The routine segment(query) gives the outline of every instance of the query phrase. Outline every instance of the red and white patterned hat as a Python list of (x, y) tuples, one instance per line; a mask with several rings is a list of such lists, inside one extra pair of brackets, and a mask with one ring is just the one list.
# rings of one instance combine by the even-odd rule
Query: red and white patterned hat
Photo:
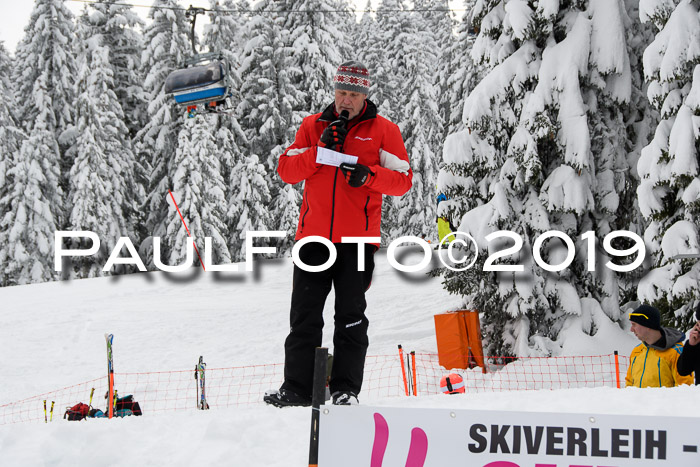
[(355, 60), (351, 60), (343, 63), (339, 66), (333, 80), (335, 89), (357, 92), (367, 95), (369, 92), (370, 84), (369, 73), (366, 67), (360, 62)]

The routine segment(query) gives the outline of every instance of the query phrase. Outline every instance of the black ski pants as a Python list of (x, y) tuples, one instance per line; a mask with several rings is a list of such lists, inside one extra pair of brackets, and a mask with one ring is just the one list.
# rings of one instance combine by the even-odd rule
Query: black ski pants
[[(365, 271), (358, 271), (358, 244), (335, 244), (337, 255), (336, 262), (326, 270), (319, 272), (307, 272), (294, 265), (290, 321), (290, 332), (285, 342), (285, 356), (284, 381), (282, 388), (290, 390), (304, 397), (311, 398), (315, 352), (315, 348), (322, 345), (323, 313), (324, 305), (332, 285), (335, 290), (335, 303), (333, 349), (333, 362), (329, 388), (331, 392), (348, 390), (358, 394), (362, 386), (364, 365), (368, 342), (365, 292), (369, 288), (374, 267), (373, 257), (376, 247), (372, 245), (364, 245)], [(304, 264), (311, 266), (323, 265), (328, 259), (330, 254), (326, 246), (317, 242), (311, 242), (300, 248), (299, 257)]]

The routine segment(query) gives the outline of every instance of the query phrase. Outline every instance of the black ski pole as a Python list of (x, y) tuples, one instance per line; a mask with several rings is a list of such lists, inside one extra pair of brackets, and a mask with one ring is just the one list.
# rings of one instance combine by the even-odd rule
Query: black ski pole
[(412, 372), (410, 358), (410, 354), (406, 354), (406, 362), (408, 373), (408, 379), (409, 397), (413, 392), (413, 387)]
[(325, 401), (325, 390), (328, 354), (328, 348), (317, 347), (315, 351), (315, 356), (313, 380), (312, 403), (309, 461), (309, 467), (317, 467), (318, 463), (320, 411), (320, 405), (324, 405)]

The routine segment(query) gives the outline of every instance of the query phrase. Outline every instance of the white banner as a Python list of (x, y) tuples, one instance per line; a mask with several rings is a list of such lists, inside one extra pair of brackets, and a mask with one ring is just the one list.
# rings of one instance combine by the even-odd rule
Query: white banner
[(700, 467), (700, 418), (676, 417), (541, 413), (355, 406), (321, 406), (319, 467), (428, 467), (445, 466), (484, 467), (671, 467)]

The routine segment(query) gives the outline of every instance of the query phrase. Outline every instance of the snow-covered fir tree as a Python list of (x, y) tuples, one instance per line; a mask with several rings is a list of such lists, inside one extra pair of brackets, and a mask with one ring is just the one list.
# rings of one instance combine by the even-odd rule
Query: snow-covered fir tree
[[(115, 75), (110, 62), (110, 49), (101, 45), (103, 37), (98, 34), (86, 41), (77, 83), (78, 99), (76, 105), (76, 120), (77, 138), (68, 153), (75, 162), (70, 173), (70, 191), (68, 195), (71, 210), (69, 216), (69, 230), (85, 230), (95, 232), (100, 240), (100, 248), (96, 254), (73, 259), (73, 272), (76, 277), (93, 277), (103, 275), (102, 269), (119, 239), (125, 236), (135, 241), (134, 225), (138, 190), (135, 183), (133, 173), (135, 162), (128, 130), (124, 122), (124, 115), (114, 88)], [(85, 248), (90, 245), (80, 245), (74, 242), (72, 249)], [(116, 268), (111, 272), (123, 272), (124, 268)]]
[[(489, 70), (466, 100), (463, 114), (466, 130), (450, 135), (444, 146), (445, 169), (440, 175), (440, 189), (451, 198), (443, 209), (459, 216), (459, 230), (473, 235), (479, 246), (479, 261), (465, 272), (446, 272), (446, 289), (464, 296), (466, 305), (483, 311), (482, 324), (489, 355), (555, 353), (565, 335), (595, 333), (597, 319), (620, 320), (617, 275), (603, 265), (610, 259), (599, 248), (594, 272), (588, 272), (586, 232), (591, 230), (599, 240), (610, 231), (630, 228), (618, 220), (619, 200), (615, 193), (623, 187), (628, 170), (624, 138), (609, 144), (610, 131), (626, 132), (624, 113), (630, 101), (632, 82), (626, 25), (629, 19), (623, 1), (595, 0), (567, 3), (543, 0), (534, 5), (522, 0), (495, 2), (480, 0), (474, 6), (473, 25), (480, 29), (471, 56)], [(569, 265), (560, 271), (549, 272), (537, 264), (531, 251), (537, 237), (550, 230), (562, 231), (574, 241), (574, 254)], [(525, 247), (501, 260), (500, 264), (517, 265), (520, 271), (508, 272), (484, 271), (485, 257), (512, 245), (512, 241), (487, 243), (484, 236), (503, 229), (520, 235)], [(568, 252), (563, 242), (555, 238), (540, 247), (543, 262), (553, 265), (564, 263)]]
[(652, 23), (658, 30), (655, 39), (644, 52), (644, 72), (649, 83), (648, 96), (651, 103), (660, 113), (661, 120), (656, 128), (653, 139), (643, 150), (638, 165), (641, 182), (638, 189), (639, 205), (644, 216), (650, 221), (644, 236), (652, 257), (653, 270), (640, 282), (638, 289), (639, 298), (658, 306), (662, 311), (664, 320), (673, 326), (685, 329), (694, 323), (693, 309), (700, 296), (700, 262), (696, 259), (674, 259), (677, 255), (700, 254), (700, 119), (700, 3), (696, 0), (668, 1), (649, 0), (640, 2), (640, 17), (642, 21)]
[(345, 58), (341, 56), (341, 45), (346, 41), (337, 26), (340, 22), (338, 13), (333, 13), (334, 5), (330, 0), (286, 0), (286, 8), (293, 11), (300, 10), (304, 13), (288, 14), (284, 26), (289, 35), (285, 37), (288, 45), (293, 51), (289, 64), (290, 75), (293, 86), (302, 94), (302, 98), (294, 110), (301, 117), (321, 111), (333, 100), (333, 78), (338, 66)]
[(447, 53), (447, 59), (450, 60), (449, 71), (446, 78), (442, 104), (445, 108), (445, 135), (464, 129), (462, 117), (464, 102), (479, 80), (478, 68), (470, 58), (471, 51), (476, 37), (476, 33), (471, 24), (472, 9), (476, 0), (466, 0), (464, 4), (464, 12), (456, 29), (456, 38), (450, 43), (450, 47)]
[[(405, 133), (401, 123), (407, 113), (405, 107), (407, 100), (413, 93), (403, 94), (407, 85), (416, 78), (405, 73), (410, 65), (404, 58), (404, 54), (420, 54), (424, 52), (409, 49), (398, 37), (409, 38), (412, 33), (423, 34), (411, 28), (416, 27), (414, 14), (406, 11), (407, 7), (403, 0), (381, 0), (377, 8), (376, 25), (367, 36), (367, 47), (364, 53), (367, 58), (372, 84), (369, 97), (377, 106), (379, 114), (398, 124), (405, 142), (410, 137)], [(383, 238), (391, 238), (403, 227), (399, 221), (399, 202), (406, 206), (406, 202), (394, 197), (385, 197), (382, 207), (382, 222), (381, 229)], [(422, 186), (422, 180), (419, 176), (419, 180), (414, 179), (414, 186), (406, 196), (423, 196), (423, 191), (419, 194), (413, 193), (417, 184)], [(420, 167), (419, 160), (414, 161), (410, 149), (408, 155), (415, 174)], [(403, 217), (405, 222), (412, 214)], [(366, 24), (373, 26), (368, 19)], [(433, 54), (435, 50), (427, 52)], [(402, 82), (407, 79), (409, 83)]]
[[(233, 182), (237, 165), (244, 159), (247, 152), (248, 143), (243, 129), (240, 125), (233, 112), (230, 114), (207, 118), (211, 124), (209, 130), (214, 130), (215, 152), (210, 156), (218, 158), (222, 178), (226, 183), (224, 196), (228, 204), (222, 207), (226, 215), (225, 220), (230, 239), (234, 238), (237, 222), (235, 218), (229, 215), (231, 206), (229, 200), (237, 195), (240, 190), (239, 186)], [(241, 244), (236, 241), (228, 243), (228, 248), (233, 258), (236, 252), (241, 250)]]
[[(292, 48), (286, 45), (286, 32), (280, 19), (265, 11), (272, 7), (266, 0), (255, 5), (259, 13), (253, 13), (245, 26), (243, 36), (246, 41), (241, 60), (241, 98), (238, 108), (241, 123), (247, 134), (251, 154), (260, 154), (260, 161), (266, 168), (266, 180), (271, 197), (272, 229), (288, 231), (288, 238), (293, 238), (297, 223), (301, 196), (299, 190), (301, 186), (286, 185), (276, 173), (277, 161), (284, 150), (294, 139), (296, 129), (301, 125), (301, 116), (293, 110), (301, 106), (303, 95), (292, 84), (290, 75)], [(283, 254), (292, 247), (290, 240), (279, 249)], [(231, 199), (236, 199), (236, 187), (232, 186)]]
[(240, 57), (241, 97), (237, 110), (241, 122), (246, 132), (252, 153), (259, 154), (268, 171), (274, 171), (277, 161), (277, 157), (294, 139), (296, 129), (301, 123), (301, 119), (294, 114), (294, 109), (302, 106), (303, 94), (293, 86), (291, 76), (293, 48), (285, 45), (288, 39), (281, 19), (266, 11), (271, 8), (269, 0), (263, 0), (254, 6), (255, 11), (245, 24), (243, 36), (245, 44)]
[[(56, 127), (55, 115), (49, 105), (38, 107), (29, 137), (23, 143), (19, 153), (6, 174), (13, 184), (2, 205), (10, 207), (3, 215), (0, 231), (5, 232), (3, 240), (6, 240), (7, 256), (3, 264), (3, 273), (7, 279), (7, 285), (19, 285), (54, 280), (57, 276), (54, 267), (54, 232), (61, 229), (63, 214), (63, 192), (60, 186), (60, 153), (54, 132)], [(47, 68), (38, 78), (34, 85), (32, 100), (36, 103), (42, 103), (50, 99), (50, 72)]]
[(237, 22), (238, 25), (234, 31), (234, 42), (232, 47), (235, 52), (234, 52), (238, 57), (242, 52), (243, 48), (245, 45), (244, 34), (245, 28), (244, 26), (250, 18), (250, 12), (253, 8), (252, 5), (257, 2), (249, 0), (235, 0), (234, 5), (232, 9), (241, 13), (233, 13), (233, 15), (239, 15)]
[[(211, 157), (217, 152), (216, 143), (208, 121), (203, 118), (188, 119), (180, 131), (175, 156), (171, 162), (175, 170), (172, 176), (173, 187), (172, 192), (183, 219), (179, 215), (175, 206), (169, 202), (169, 213), (165, 238), (161, 238), (161, 252), (170, 251), (168, 256), (161, 254), (163, 261), (171, 265), (180, 265), (186, 260), (187, 245), (192, 235), (200, 255), (204, 255), (204, 237), (211, 237), (212, 256), (213, 264), (230, 263), (231, 259), (228, 246), (228, 229), (225, 217), (226, 213), (225, 183), (221, 173), (221, 165), (218, 157)], [(199, 262), (195, 254), (193, 261)]]
[(381, 109), (386, 108), (383, 104), (385, 100), (384, 91), (384, 86), (386, 78), (386, 70), (387, 70), (385, 42), (389, 38), (383, 32), (377, 20), (368, 11), (372, 9), (371, 0), (368, 0), (364, 8), (364, 12), (357, 27), (357, 34), (353, 36), (354, 47), (356, 52), (357, 58), (367, 67), (370, 74), (370, 89), (368, 97), (377, 105), (382, 115), (388, 118), (388, 115), (382, 113)]
[(100, 0), (89, 5), (88, 15), (89, 21), (88, 37), (100, 36), (102, 46), (106, 47), (109, 52), (109, 61), (114, 72), (114, 90), (124, 114), (124, 121), (132, 138), (136, 135), (137, 131), (144, 127), (147, 121), (146, 105), (142, 82), (141, 56), (144, 46), (140, 30), (144, 29), (145, 23), (136, 13), (131, 5), (121, 3), (117, 4), (107, 0)]
[[(128, 159), (133, 162), (129, 169), (134, 183), (124, 193), (129, 199), (124, 204), (125, 216), (135, 228), (129, 230), (129, 236), (135, 246), (148, 236), (144, 221), (146, 214), (142, 209), (133, 209), (145, 199), (149, 175), (148, 171), (149, 161), (142, 161), (133, 156), (133, 139), (140, 129), (144, 127), (147, 121), (147, 104), (143, 86), (143, 71), (141, 67), (141, 54), (144, 48), (141, 30), (145, 23), (129, 6), (101, 0), (93, 4), (86, 5), (78, 19), (75, 49), (80, 68), (80, 60), (89, 59), (86, 42), (99, 43), (108, 51), (114, 92), (122, 110), (122, 122), (129, 130)], [(128, 270), (118, 264), (112, 271)]]
[[(617, 224), (643, 237), (646, 222), (637, 203), (637, 189), (640, 179), (636, 166), (642, 150), (652, 138), (653, 131), (658, 121), (658, 113), (651, 105), (646, 96), (647, 92), (642, 63), (643, 53), (647, 45), (653, 41), (654, 33), (652, 25), (639, 22), (639, 2), (635, 0), (625, 0), (627, 15), (625, 22), (627, 36), (626, 41), (630, 63), (631, 87), (629, 103), (621, 107), (616, 101), (604, 95), (599, 97), (600, 105), (588, 111), (592, 121), (600, 125), (600, 131), (594, 131), (592, 146), (593, 154), (616, 154), (613, 159), (600, 158), (601, 162), (607, 165), (607, 173), (615, 178), (614, 183), (618, 198), (616, 216)], [(618, 276), (620, 304), (638, 301), (637, 286), (640, 279), (647, 271), (647, 267), (641, 267), (630, 273)], [(627, 156), (621, 157), (622, 149), (613, 147), (612, 142), (623, 144)], [(610, 130), (624, 132), (624, 137), (618, 134), (611, 134)], [(617, 113), (623, 122), (616, 118)]]
[[(377, 22), (371, 12), (372, 7), (371, 0), (367, 0), (364, 7), (362, 8), (363, 12), (357, 25), (355, 34), (349, 37), (349, 42), (350, 46), (355, 53), (357, 59), (363, 63), (371, 72), (375, 69), (375, 64), (378, 60), (371, 59), (371, 54), (376, 50), (381, 50), (377, 47), (373, 47), (373, 42), (377, 41), (378, 31), (378, 27)], [(376, 84), (373, 79), (371, 85), (374, 86)]]
[[(53, 113), (53, 118), (41, 118), (41, 125), (53, 125), (44, 128), (52, 133), (60, 148), (61, 187), (65, 193), (68, 181), (68, 173), (73, 162), (65, 156), (65, 149), (72, 136), (73, 117), (73, 108), (75, 101), (75, 90), (74, 81), (77, 71), (72, 48), (75, 41), (74, 16), (67, 7), (64, 0), (36, 0), (28, 24), (25, 28), (23, 37), (18, 44), (13, 77), (17, 99), (18, 113), (22, 126), (28, 134), (32, 132), (40, 114), (46, 111)], [(44, 81), (46, 85), (43, 92), (36, 92), (36, 83), (40, 80)], [(55, 143), (50, 143), (48, 147), (53, 147)], [(44, 100), (36, 101), (39, 96)]]
[[(403, 12), (404, 6), (401, 0), (381, 0), (378, 6), (376, 17), (376, 25), (371, 32), (375, 33), (374, 37), (368, 35), (364, 55), (372, 65), (364, 64), (369, 67), (371, 82), (369, 98), (376, 104), (379, 114), (398, 124), (401, 117), (400, 110), (402, 100), (406, 97), (399, 94), (400, 80), (396, 72), (396, 54), (401, 53), (401, 45), (397, 43), (396, 38), (400, 33), (408, 15)], [(397, 214), (395, 203), (399, 201), (393, 197), (385, 197), (382, 205), (381, 232), (383, 238), (389, 238), (398, 226)], [(371, 22), (367, 19), (366, 24), (372, 26)], [(403, 134), (404, 141), (407, 136)]]
[(429, 2), (422, 4), (418, 2), (413, 5), (417, 7), (430, 8), (435, 9), (427, 14), (428, 30), (432, 32), (436, 46), (434, 52), (437, 57), (433, 66), (440, 119), (443, 123), (443, 135), (446, 131), (450, 114), (450, 97), (448, 83), (449, 78), (455, 73), (457, 65), (452, 58), (456, 42), (456, 38), (453, 31), (456, 24), (454, 13), (450, 9), (448, 0), (439, 0), (434, 2)]
[(0, 187), (6, 186), (5, 179), (5, 172), (9, 161), (16, 156), (26, 135), (20, 128), (15, 114), (16, 110), (16, 103), (14, 93), (14, 87), (11, 76), (12, 70), (12, 60), (8, 54), (3, 42), (0, 40), (0, 159), (2, 166), (0, 170)]
[[(247, 151), (248, 142), (245, 133), (238, 120), (238, 107), (241, 100), (241, 88), (242, 80), (239, 73), (241, 56), (242, 52), (238, 44), (242, 37), (245, 21), (244, 16), (232, 13), (238, 7), (248, 9), (247, 1), (244, 5), (238, 5), (230, 0), (221, 1), (214, 0), (210, 1), (210, 23), (205, 25), (203, 45), (209, 53), (220, 53), (229, 67), (229, 72), (232, 82), (229, 110), (225, 114), (202, 116), (209, 121), (210, 129), (214, 135), (217, 152), (211, 156), (217, 157), (220, 163), (222, 179), (226, 181), (225, 199), (229, 200), (240, 189), (237, 185), (230, 182), (232, 174), (236, 166), (244, 158)], [(227, 214), (226, 221), (228, 231), (235, 235), (236, 220)], [(241, 245), (238, 241), (227, 245), (234, 258), (235, 252), (240, 251)], [(223, 210), (228, 213), (228, 207), (223, 205)]]
[[(16, 107), (11, 77), (12, 69), (12, 61), (5, 48), (4, 43), (0, 40), (0, 264), (6, 264), (8, 252), (7, 247), (7, 230), (3, 228), (2, 218), (10, 209), (9, 203), (13, 180), (8, 175), (19, 155), (19, 151), (23, 142), (26, 138), (26, 134), (22, 131), (14, 114)], [(0, 269), (0, 286), (6, 285), (7, 281), (4, 271)]]
[[(5, 48), (4, 43), (0, 40), (0, 200), (6, 195), (7, 191), (11, 185), (11, 181), (6, 178), (7, 170), (12, 166), (12, 162), (18, 155), (19, 150), (26, 135), (21, 129), (14, 113), (16, 110), (16, 105), (11, 76), (12, 70), (12, 61)], [(7, 210), (0, 209), (0, 215)], [(2, 201), (0, 201), (0, 208), (2, 207)]]
[(288, 232), (285, 238), (274, 242), (281, 256), (289, 256), (293, 247), (297, 224), (299, 219), (302, 196), (300, 192), (301, 185), (277, 184), (271, 185), (271, 195), (272, 201), (270, 210), (273, 214), (273, 219), (271, 222), (271, 229)]
[(235, 83), (234, 90), (240, 89), (240, 77), (238, 73), (239, 65), (239, 52), (236, 42), (239, 38), (244, 23), (243, 16), (238, 14), (233, 13), (236, 9), (236, 3), (232, 0), (210, 0), (209, 23), (204, 26), (203, 46), (206, 51), (212, 53), (220, 53), (228, 63), (231, 69), (231, 75)]
[[(431, 239), (436, 238), (436, 185), (439, 157), (443, 136), (443, 121), (440, 117), (438, 79), (436, 73), (441, 68), (434, 66), (441, 59), (440, 46), (433, 32), (434, 25), (431, 17), (404, 13), (401, 17), (400, 27), (389, 46), (389, 56), (395, 57), (391, 71), (397, 79), (397, 96), (403, 96), (397, 103), (397, 123), (400, 127), (413, 171), (413, 184), (410, 191), (393, 202), (393, 209), (383, 221), (389, 233), (389, 239), (404, 235), (414, 235)], [(428, 5), (416, 1), (415, 8), (422, 9)]]
[[(172, 220), (172, 213), (168, 208), (168, 191), (173, 189), (173, 174), (177, 170), (173, 158), (178, 145), (178, 135), (183, 124), (185, 111), (174, 104), (172, 97), (166, 95), (164, 91), (165, 80), (172, 71), (184, 67), (185, 59), (191, 55), (191, 47), (189, 37), (189, 25), (181, 7), (176, 0), (156, 0), (149, 13), (150, 23), (145, 27), (144, 40), (146, 47), (142, 55), (141, 67), (145, 79), (143, 84), (148, 105), (148, 123), (137, 135), (134, 141), (134, 148), (138, 159), (147, 169), (149, 177), (145, 201), (141, 209), (146, 214), (145, 229), (149, 236), (157, 236), (163, 239), (166, 235), (166, 227)], [(140, 252), (142, 258), (153, 258), (150, 238), (141, 243)], [(168, 243), (164, 241), (161, 258), (168, 258), (170, 253), (167, 249)]]
[(229, 76), (232, 84), (230, 102), (230, 107), (225, 113), (215, 116), (206, 116), (212, 124), (212, 129), (217, 135), (217, 146), (223, 145), (227, 148), (220, 151), (223, 174), (224, 179), (228, 179), (230, 173), (247, 147), (247, 139), (238, 120), (239, 115), (237, 108), (241, 100), (241, 91), (240, 60), (242, 52), (239, 48), (238, 43), (241, 39), (245, 23), (244, 16), (234, 13), (237, 7), (247, 8), (247, 2), (237, 3), (230, 0), (221, 1), (217, 0), (211, 0), (210, 11), (210, 23), (205, 25), (203, 43), (203, 47), (207, 52), (221, 54), (228, 69)]
[[(75, 99), (74, 82), (76, 67), (71, 47), (74, 36), (74, 16), (66, 6), (64, 0), (36, 0), (29, 21), (24, 30), (24, 35), (17, 46), (13, 80), (16, 84), (16, 88), (19, 114), (25, 129), (30, 132), (42, 106), (48, 105), (56, 123), (54, 131), (56, 138), (73, 122), (71, 111)], [(32, 89), (39, 76), (47, 72), (49, 73), (48, 80), (50, 84), (46, 101), (38, 103)]]
[(343, 39), (338, 44), (338, 51), (342, 61), (346, 61), (352, 59), (357, 59), (359, 51), (355, 48), (354, 39), (358, 33), (358, 26), (355, 6), (346, 0), (329, 0), (329, 6), (334, 12), (332, 16), (326, 19), (334, 22)]
[[(224, 180), (229, 180), (236, 164), (243, 158), (247, 152), (248, 143), (243, 129), (231, 111), (231, 113), (219, 115), (209, 115), (205, 117), (209, 121), (210, 129), (215, 139), (216, 153), (211, 155), (216, 157), (220, 161), (221, 167), (221, 174)], [(227, 198), (231, 192), (236, 190), (234, 186), (227, 186)]]
[(245, 248), (246, 232), (251, 231), (260, 231), (271, 230), (273, 212), (270, 208), (271, 197), (265, 177), (266, 172), (264, 165), (260, 163), (257, 155), (253, 154), (239, 161), (231, 176), (230, 184), (236, 188), (228, 202), (229, 216), (235, 222), (235, 229), (231, 232), (234, 260), (244, 261), (246, 252)]
[(401, 58), (396, 55), (401, 53), (401, 45), (396, 43), (395, 39), (402, 31), (402, 25), (406, 22), (408, 14), (403, 12), (404, 6), (401, 0), (381, 0), (377, 9), (376, 20), (378, 26), (377, 35), (374, 39), (368, 38), (367, 56), (369, 63), (373, 62), (374, 69), (370, 68), (370, 74), (373, 85), (370, 89), (370, 97), (377, 105), (379, 113), (390, 120), (396, 122), (399, 115), (399, 103), (404, 97), (399, 95), (399, 79), (396, 73), (396, 60)]

